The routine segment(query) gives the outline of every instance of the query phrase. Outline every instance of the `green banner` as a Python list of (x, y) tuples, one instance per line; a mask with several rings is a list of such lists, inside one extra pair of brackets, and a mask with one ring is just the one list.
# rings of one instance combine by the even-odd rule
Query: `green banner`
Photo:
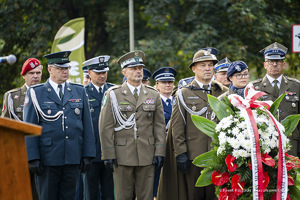
[(70, 70), (70, 74), (69, 79), (70, 82), (79, 83), (81, 84), (83, 75), (82, 68), (82, 64), (85, 60), (84, 45), (84, 40), (85, 22), (84, 18), (77, 18), (72, 20), (71, 20), (62, 26), (57, 33), (54, 39), (52, 46), (51, 53), (62, 51), (72, 51), (72, 52), (69, 57), (70, 63), (72, 66)]

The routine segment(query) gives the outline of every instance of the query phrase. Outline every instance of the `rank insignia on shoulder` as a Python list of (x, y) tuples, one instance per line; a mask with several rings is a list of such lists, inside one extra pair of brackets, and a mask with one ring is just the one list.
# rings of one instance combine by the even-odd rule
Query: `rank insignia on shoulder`
[(105, 95), (102, 102), (102, 107), (105, 107), (107, 100), (107, 95)]
[(255, 90), (259, 90), (260, 89), (259, 86), (255, 86)]
[(153, 98), (147, 98), (144, 103), (145, 104), (154, 104), (155, 102)]

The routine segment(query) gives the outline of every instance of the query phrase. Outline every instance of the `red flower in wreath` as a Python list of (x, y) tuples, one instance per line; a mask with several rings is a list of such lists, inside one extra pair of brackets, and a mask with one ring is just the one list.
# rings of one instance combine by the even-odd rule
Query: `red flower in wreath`
[(294, 169), (295, 165), (292, 161), (288, 160), (287, 162), (286, 160), (286, 165), (287, 171), (290, 171), (293, 167)]
[(232, 172), (233, 172), (238, 168), (238, 164), (234, 164), (233, 162), (235, 161), (235, 157), (230, 155), (231, 154), (228, 154), (225, 160), (225, 162), (229, 171)]
[(219, 192), (219, 196), (218, 200), (235, 200), (237, 199), (237, 195), (232, 191), (227, 190), (226, 186), (225, 188), (224, 188)]
[(231, 186), (233, 190), (234, 193), (238, 196), (242, 194), (244, 189), (245, 183), (245, 181), (241, 181), (240, 175), (236, 174), (234, 175), (233, 176), (231, 182)]
[(300, 159), (297, 157), (290, 155), (286, 153), (285, 152), (285, 156), (287, 156), (294, 165), (298, 168), (300, 168)]
[(288, 173), (288, 185), (294, 185), (295, 184), (293, 179), (292, 176), (291, 177)]
[(263, 185), (264, 187), (263, 186), (264, 190), (263, 188), (264, 192), (266, 190), (269, 183), (269, 176), (267, 172), (265, 172), (267, 171), (263, 172), (263, 177), (264, 175), (263, 180)]
[(262, 162), (267, 165), (273, 167), (275, 166), (275, 162), (273, 158), (266, 153), (262, 155)]
[(228, 172), (225, 172), (221, 174), (220, 175), (219, 171), (214, 170), (211, 176), (212, 183), (217, 186), (220, 186), (228, 182), (229, 182), (230, 176)]
[(250, 162), (248, 162), (248, 166), (251, 171), (252, 169), (252, 163)]

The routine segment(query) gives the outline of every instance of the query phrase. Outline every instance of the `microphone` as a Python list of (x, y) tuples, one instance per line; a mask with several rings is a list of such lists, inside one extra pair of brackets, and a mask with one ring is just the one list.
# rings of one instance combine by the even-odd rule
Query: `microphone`
[(15, 63), (17, 59), (16, 56), (11, 54), (11, 55), (3, 57), (0, 57), (0, 65), (2, 63), (6, 63), (10, 64), (10, 65)]

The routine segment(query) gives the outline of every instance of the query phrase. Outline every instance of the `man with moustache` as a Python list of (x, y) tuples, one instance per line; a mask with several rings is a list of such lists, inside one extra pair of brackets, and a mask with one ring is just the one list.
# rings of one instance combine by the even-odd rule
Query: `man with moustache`
[(214, 76), (215, 80), (223, 84), (224, 86), (229, 87), (229, 86), (231, 82), (227, 79), (227, 72), (229, 67), (231, 63), (231, 62), (226, 56), (225, 58), (221, 60), (216, 64), (214, 68), (215, 74)]
[(159, 93), (153, 87), (142, 84), (144, 61), (144, 52), (140, 51), (132, 51), (119, 58), (118, 62), (122, 69), (122, 74), (126, 77), (126, 81), (122, 85), (109, 88), (104, 98), (100, 115), (99, 124), (99, 129), (102, 155), (102, 159), (107, 167), (114, 172), (115, 200), (131, 200), (135, 190), (137, 199), (149, 200), (153, 200), (153, 195), (154, 167), (161, 168), (163, 164), (165, 153), (165, 128), (163, 108)]
[(207, 94), (209, 94), (217, 97), (229, 89), (216, 81), (211, 81), (214, 73), (214, 66), (217, 62), (216, 57), (211, 55), (208, 51), (200, 50), (194, 54), (193, 60), (189, 67), (195, 74), (195, 79), (189, 84), (177, 90), (176, 97), (173, 103), (173, 108), (170, 125), (167, 137), (167, 151), (166, 162), (163, 169), (160, 181), (158, 199), (163, 200), (171, 199), (176, 200), (186, 199), (187, 200), (209, 200), (216, 199), (214, 186), (200, 187), (195, 187), (196, 182), (203, 168), (197, 167), (191, 163), (197, 156), (209, 151), (211, 148), (211, 138), (199, 130), (194, 124), (191, 118), (191, 115), (196, 115), (211, 119), (213, 118), (213, 112), (208, 102)]
[[(286, 96), (281, 102), (279, 106), (277, 114), (280, 122), (287, 117), (287, 116), (300, 113), (299, 97), (300, 91), (300, 83), (298, 80), (283, 75), (283, 71), (285, 67), (285, 59), (288, 48), (276, 42), (260, 50), (264, 55), (264, 67), (266, 70), (266, 74), (263, 79), (259, 79), (252, 82), (256, 90), (260, 90), (268, 94), (261, 97), (262, 100), (270, 100), (274, 101), (283, 93), (287, 92)], [(295, 156), (300, 156), (299, 135), (300, 130), (299, 125), (293, 132), (289, 138), (292, 146), (290, 153)]]
[(96, 152), (95, 147), (95, 141), (87, 95), (82, 85), (66, 82), (69, 76), (69, 70), (71, 66), (69, 64), (69, 56), (72, 51), (63, 51), (45, 55), (48, 62), (48, 71), (50, 76), (46, 83), (33, 86), (28, 89), (24, 105), (24, 122), (35, 124), (43, 127), (41, 136), (29, 137), (25, 137), (28, 161), (30, 170), (35, 174), (36, 187), (40, 200), (65, 199), (75, 199), (76, 185), (80, 175), (80, 171), (83, 173), (87, 171), (91, 165), (91, 161), (95, 156)]

